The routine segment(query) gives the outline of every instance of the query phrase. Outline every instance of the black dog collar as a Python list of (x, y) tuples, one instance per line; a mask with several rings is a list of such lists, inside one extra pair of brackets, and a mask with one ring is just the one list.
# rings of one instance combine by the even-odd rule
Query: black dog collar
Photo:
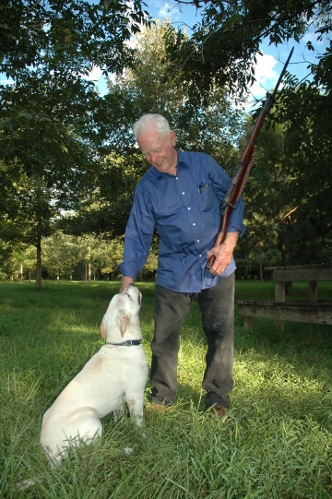
[(108, 342), (106, 343), (112, 345), (117, 346), (137, 346), (142, 344), (142, 340), (126, 340), (126, 341), (119, 343), (112, 343)]

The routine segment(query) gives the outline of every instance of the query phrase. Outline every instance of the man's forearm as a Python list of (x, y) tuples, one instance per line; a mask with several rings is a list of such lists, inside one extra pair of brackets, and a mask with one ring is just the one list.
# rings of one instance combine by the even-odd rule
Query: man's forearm
[(239, 237), (239, 232), (227, 232), (224, 241), (219, 245), (214, 247), (207, 253), (207, 257), (213, 256), (215, 260), (213, 264), (209, 270), (212, 274), (218, 276), (222, 274), (231, 261), (236, 244)]
[(222, 244), (226, 247), (225, 248), (232, 253), (233, 253), (237, 243), (239, 236), (239, 232), (228, 232), (227, 231), (226, 236)]

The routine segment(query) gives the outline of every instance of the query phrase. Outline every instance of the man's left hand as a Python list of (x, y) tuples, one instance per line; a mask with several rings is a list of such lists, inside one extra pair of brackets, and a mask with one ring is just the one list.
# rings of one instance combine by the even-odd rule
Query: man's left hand
[(213, 248), (207, 252), (207, 256), (208, 260), (213, 255), (215, 258), (214, 262), (209, 271), (212, 275), (218, 276), (222, 275), (225, 270), (230, 263), (232, 259), (233, 253), (239, 236), (239, 232), (228, 232), (222, 244)]

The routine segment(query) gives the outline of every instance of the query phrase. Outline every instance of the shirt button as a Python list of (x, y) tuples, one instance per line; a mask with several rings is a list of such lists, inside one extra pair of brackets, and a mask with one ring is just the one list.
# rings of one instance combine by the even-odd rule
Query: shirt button
[(197, 239), (197, 243), (201, 242), (199, 241), (201, 240)]
[(191, 225), (196, 226), (196, 223), (195, 222)]
[(188, 210), (191, 210), (191, 207), (188, 207)]
[(182, 192), (182, 195), (185, 195), (185, 192)]

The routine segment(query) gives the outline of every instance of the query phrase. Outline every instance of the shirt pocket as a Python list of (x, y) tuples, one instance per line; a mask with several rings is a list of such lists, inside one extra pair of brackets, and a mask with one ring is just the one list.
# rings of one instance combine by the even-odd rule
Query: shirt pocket
[(198, 188), (198, 195), (199, 199), (200, 207), (203, 211), (209, 211), (213, 209), (214, 208), (219, 208), (219, 202), (211, 186), (211, 184), (202, 182), (200, 186)]

